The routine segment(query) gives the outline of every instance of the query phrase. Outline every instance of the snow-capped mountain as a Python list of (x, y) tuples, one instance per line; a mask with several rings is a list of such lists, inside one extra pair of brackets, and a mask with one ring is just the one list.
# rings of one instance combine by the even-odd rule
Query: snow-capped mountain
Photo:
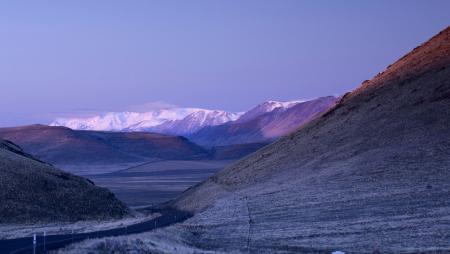
[(148, 128), (142, 130), (145, 130), (175, 135), (181, 135), (190, 134), (195, 132), (204, 127), (209, 126), (214, 126), (237, 120), (243, 113), (233, 113), (217, 110), (201, 110), (191, 114), (180, 120), (167, 121), (157, 126)]
[(305, 102), (301, 100), (297, 100), (295, 101), (280, 102), (278, 101), (267, 101), (260, 104), (243, 114), (238, 120), (239, 122), (243, 122), (248, 121), (266, 113), (270, 112), (276, 109), (287, 109), (298, 104), (298, 103)]
[(83, 118), (60, 118), (49, 124), (52, 126), (63, 126), (78, 130), (91, 130), (114, 131), (121, 131), (132, 126), (150, 127), (158, 125), (166, 121), (181, 119), (194, 112), (199, 109), (189, 108), (181, 108), (179, 109), (161, 109), (142, 113), (134, 112), (110, 112), (91, 117)]
[(213, 110), (197, 108), (173, 108), (152, 110), (147, 112), (110, 112), (97, 115), (92, 117), (78, 118), (58, 118), (49, 125), (54, 126), (63, 126), (77, 130), (117, 131), (135, 132), (133, 131), (145, 131), (161, 133), (173, 135), (189, 135), (196, 132), (205, 127), (216, 126), (235, 121), (240, 122), (245, 122), (264, 114), (276, 110), (284, 110), (292, 107), (303, 101), (291, 101), (285, 102), (271, 101), (267, 101), (258, 105), (247, 112), (243, 113), (230, 112), (219, 110)]
[(211, 110), (196, 108), (172, 108), (170, 109), (160, 109), (142, 113), (136, 112), (110, 112), (91, 117), (83, 118), (58, 118), (49, 125), (54, 126), (63, 126), (78, 130), (118, 131), (156, 131), (162, 133), (178, 134), (179, 135), (193, 132), (205, 126), (217, 125), (236, 120), (242, 113), (234, 113), (217, 110)]

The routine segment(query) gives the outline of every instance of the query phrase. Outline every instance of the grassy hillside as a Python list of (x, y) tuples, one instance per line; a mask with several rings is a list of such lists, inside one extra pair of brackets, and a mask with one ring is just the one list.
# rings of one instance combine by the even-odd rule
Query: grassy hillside
[(24, 153), (22, 149), (16, 145), (0, 139), (0, 223), (21, 223), (41, 221), (72, 221), (88, 219), (98, 219), (121, 218), (127, 213), (127, 208), (110, 192), (103, 188), (97, 187), (91, 182), (86, 179), (69, 174), (40, 161)]
[(186, 223), (192, 233), (186, 238), (196, 246), (208, 249), (233, 250), (256, 253), (268, 253), (327, 252), (338, 249), (348, 252), (411, 252), (437, 250), (449, 250), (450, 214), (450, 124), (450, 28), (447, 28), (429, 41), (418, 47), (369, 81), (365, 81), (360, 87), (343, 97), (337, 105), (296, 132), (221, 171), (203, 183), (185, 192), (173, 205), (177, 208), (195, 212), (195, 216)]

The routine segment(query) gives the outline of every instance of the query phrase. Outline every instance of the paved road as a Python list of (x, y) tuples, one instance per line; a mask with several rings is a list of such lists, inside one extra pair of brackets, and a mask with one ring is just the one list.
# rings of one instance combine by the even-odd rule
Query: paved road
[[(44, 238), (42, 234), (37, 236), (36, 254), (44, 253), (49, 250), (55, 250), (66, 246), (72, 243), (82, 241), (89, 238), (94, 238), (116, 236), (140, 233), (152, 230), (156, 228), (160, 228), (168, 226), (175, 223), (183, 221), (192, 216), (191, 214), (173, 209), (166, 209), (156, 211), (162, 214), (160, 217), (144, 222), (124, 227), (107, 230), (85, 233), (61, 235), (52, 235), (46, 236), (44, 245)], [(4, 240), (0, 240), (0, 254), (28, 254), (33, 253), (33, 240), (31, 236), (23, 238)]]

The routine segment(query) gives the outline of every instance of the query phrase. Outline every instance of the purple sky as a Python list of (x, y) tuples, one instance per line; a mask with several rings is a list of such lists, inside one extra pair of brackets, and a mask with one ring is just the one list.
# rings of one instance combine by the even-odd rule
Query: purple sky
[(176, 105), (242, 111), (268, 99), (279, 100), (304, 99), (327, 95), (338, 95), (357, 87), (364, 79), (369, 79), (388, 65), (450, 24), (450, 1), (296, 1), (281, 0), (267, 1), (210, 0), (200, 1), (99, 1), (15, 1), (0, 1), (0, 126), (49, 122), (55, 115), (88, 111), (120, 111), (157, 101)]

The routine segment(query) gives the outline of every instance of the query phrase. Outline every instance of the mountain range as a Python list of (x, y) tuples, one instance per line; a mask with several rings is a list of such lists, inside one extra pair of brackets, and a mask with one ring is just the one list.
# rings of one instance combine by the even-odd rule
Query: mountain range
[[(178, 109), (170, 109), (144, 113), (108, 113), (104, 115), (83, 119), (69, 119), (56, 121), (49, 126), (41, 125), (35, 125), (6, 128), (0, 128), (0, 138), (9, 140), (19, 145), (38, 159), (48, 162), (70, 172), (85, 175), (105, 173), (156, 160), (189, 160), (208, 159), (233, 160), (241, 158), (261, 148), (280, 137), (288, 134), (334, 105), (337, 98), (330, 96), (307, 101), (299, 101), (283, 102), (269, 101), (258, 105), (245, 113), (231, 113), (223, 111), (188, 108)], [(66, 125), (74, 129), (56, 125)], [(179, 136), (184, 133), (186, 137)]]
[(210, 147), (248, 143), (268, 143), (294, 130), (304, 123), (310, 120), (336, 103), (337, 97), (328, 96), (306, 101), (290, 101), (286, 102), (268, 101), (260, 104), (244, 113), (235, 113), (217, 110), (211, 110), (191, 108), (177, 108), (160, 110), (143, 113), (128, 112), (118, 113), (108, 113), (90, 118), (58, 119), (49, 125), (53, 126), (63, 126), (78, 130), (91, 130), (133, 132), (152, 132), (173, 135), (180, 135), (185, 136), (202, 145)]
[(117, 131), (131, 132), (136, 131), (158, 132), (166, 134), (183, 135), (194, 132), (203, 127), (222, 124), (226, 122), (236, 120), (242, 113), (235, 113), (218, 110), (211, 110), (196, 108), (170, 108), (168, 109), (159, 109), (141, 113), (139, 112), (110, 112), (86, 118), (60, 118), (50, 123), (50, 126), (63, 126), (77, 130)]
[[(40, 125), (34, 125), (6, 128), (0, 128), (0, 138), (12, 141), (37, 158), (50, 163), (73, 173), (85, 175), (105, 173), (156, 160), (195, 160), (209, 159), (232, 160), (239, 159), (265, 146), (280, 137), (288, 134), (319, 115), (331, 107), (336, 103), (337, 97), (327, 96), (308, 101), (299, 101), (283, 102), (269, 101), (261, 104), (244, 113), (230, 113), (222, 111), (187, 108), (181, 109), (162, 110), (144, 113), (110, 113), (92, 118), (59, 120), (50, 126)], [(76, 129), (56, 125), (64, 124)], [(147, 127), (152, 124), (158, 124), (151, 127)], [(186, 137), (178, 136), (184, 133)], [(89, 129), (103, 129), (101, 131)]]
[(217, 173), (202, 183), (189, 189), (172, 203), (173, 207), (196, 214), (173, 231), (197, 248), (227, 252), (258, 253), (329, 253), (340, 250), (350, 253), (439, 253), (449, 252), (450, 209), (450, 26), (427, 42), (416, 48), (370, 80), (363, 82), (360, 87), (342, 97), (335, 106), (290, 134)]

